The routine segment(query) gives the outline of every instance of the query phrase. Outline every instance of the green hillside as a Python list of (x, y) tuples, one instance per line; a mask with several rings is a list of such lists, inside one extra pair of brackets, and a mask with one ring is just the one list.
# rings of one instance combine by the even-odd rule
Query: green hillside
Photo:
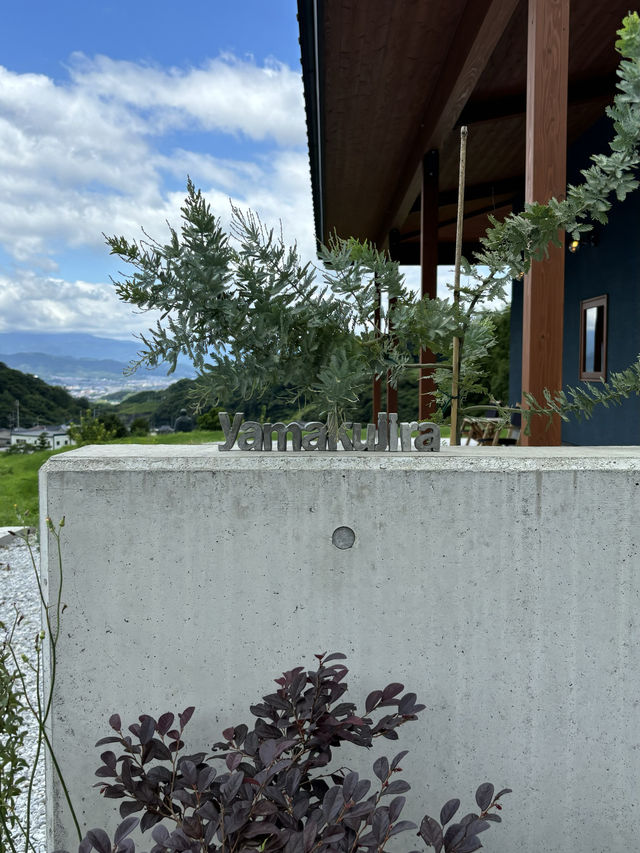
[[(181, 409), (186, 408), (190, 415), (195, 415), (195, 405), (198, 397), (196, 380), (182, 379), (162, 390), (154, 391), (144, 391), (132, 394), (122, 401), (108, 407), (102, 406), (100, 410), (112, 412), (127, 423), (138, 417), (146, 418), (153, 429), (165, 425), (172, 426)], [(231, 412), (244, 412), (246, 419), (267, 420), (290, 420), (297, 417), (307, 420), (323, 419), (323, 414), (309, 408), (300, 412), (287, 401), (285, 388), (276, 388), (270, 396), (259, 399), (244, 400), (237, 394), (231, 393), (217, 408)], [(417, 416), (417, 400), (418, 396), (417, 375), (408, 375), (399, 385), (399, 414), (401, 419), (412, 420)], [(371, 391), (363, 394), (360, 404), (351, 414), (353, 420), (367, 422), (371, 419)]]
[(85, 399), (74, 398), (62, 388), (49, 385), (42, 380), (35, 377), (10, 368), (0, 361), (0, 427), (7, 428), (16, 425), (16, 401), (19, 401), (20, 423), (21, 427), (30, 427), (34, 425), (58, 425), (72, 420), (79, 421), (81, 413), (90, 406)]

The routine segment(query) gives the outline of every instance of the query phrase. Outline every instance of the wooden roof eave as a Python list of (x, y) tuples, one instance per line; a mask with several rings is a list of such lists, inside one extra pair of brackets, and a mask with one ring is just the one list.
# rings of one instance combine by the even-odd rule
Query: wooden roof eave
[(324, 164), (322, 138), (322, 107), (323, 103), (322, 76), (319, 72), (319, 64), (322, 53), (322, 28), (320, 24), (323, 13), (323, 0), (298, 0), (298, 15), (300, 38), (301, 60), (309, 152), (315, 230), (318, 240), (322, 240), (325, 226), (324, 207)]
[(405, 169), (398, 179), (396, 192), (389, 206), (390, 215), (380, 222), (378, 239), (382, 242), (393, 227), (401, 227), (420, 192), (422, 156), (430, 149), (439, 149), (454, 127), (518, 5), (519, 0), (476, 0), (466, 7), (435, 89), (435, 95), (425, 106), (422, 119), (407, 157)]

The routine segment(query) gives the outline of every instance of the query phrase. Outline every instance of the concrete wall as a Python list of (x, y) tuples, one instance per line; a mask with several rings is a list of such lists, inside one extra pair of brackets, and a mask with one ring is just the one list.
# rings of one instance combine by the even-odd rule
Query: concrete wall
[[(640, 523), (640, 448), (464, 449), (431, 454), (218, 453), (212, 446), (84, 448), (52, 458), (41, 471), (42, 517), (67, 518), (64, 532), (65, 609), (51, 734), (86, 826), (115, 826), (117, 801), (102, 800), (91, 786), (99, 759), (93, 742), (108, 733), (107, 718), (116, 710), (130, 723), (139, 715), (196, 706), (188, 747), (207, 748), (228, 724), (250, 718), (248, 704), (273, 688), (272, 677), (298, 664), (313, 665), (313, 653), (339, 649), (348, 655), (354, 697), (398, 679), (428, 705), (419, 722), (404, 726), (398, 744), (385, 741), (364, 757), (369, 767), (377, 754), (412, 749), (402, 764), (412, 785), (405, 816), (419, 820), (425, 810), (436, 816), (445, 800), (458, 795), (470, 811), (476, 785), (486, 780), (515, 789), (504, 801), (503, 822), (483, 836), (487, 850), (601, 853), (635, 850), (640, 812), (637, 789), (640, 772)], [(72, 844), (58, 786), (53, 787), (49, 850)], [(331, 544), (334, 530), (347, 525), (356, 533), (354, 547), (342, 550)], [(44, 572), (51, 572), (50, 595), (56, 595), (54, 553), (43, 540)], [(407, 833), (398, 849), (411, 849), (418, 841)]]

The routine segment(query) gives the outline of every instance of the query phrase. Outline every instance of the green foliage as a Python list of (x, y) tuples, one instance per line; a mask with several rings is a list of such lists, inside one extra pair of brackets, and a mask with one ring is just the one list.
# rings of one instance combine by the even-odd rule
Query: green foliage
[(219, 409), (212, 408), (197, 417), (197, 425), (200, 430), (207, 430), (216, 431), (221, 429), (219, 417)]
[(611, 405), (621, 405), (623, 401), (633, 394), (638, 394), (640, 387), (640, 355), (637, 361), (631, 366), (623, 371), (611, 373), (609, 379), (600, 383), (584, 383), (580, 386), (567, 388), (567, 390), (552, 393), (545, 389), (544, 395), (545, 403), (540, 403), (530, 394), (524, 394), (531, 415), (557, 415), (566, 422), (571, 417), (590, 419), (596, 406), (603, 405), (606, 409)]
[(69, 428), (69, 437), (79, 446), (89, 444), (99, 444), (108, 442), (116, 438), (116, 429), (112, 427), (108, 427), (100, 418), (93, 417), (89, 412), (81, 416), (80, 425), (72, 423)]
[[(440, 404), (447, 405), (451, 340), (455, 336), (462, 342), (461, 403), (472, 393), (484, 393), (482, 370), (494, 342), (492, 322), (476, 314), (484, 303), (506, 298), (506, 285), (548, 254), (548, 245), (558, 245), (561, 230), (576, 236), (605, 221), (614, 196), (620, 200), (637, 187), (636, 170), (640, 160), (640, 29), (636, 12), (625, 18), (616, 47), (622, 55), (617, 96), (608, 111), (615, 127), (609, 155), (595, 155), (579, 186), (568, 186), (565, 200), (530, 204), (522, 213), (510, 215), (500, 224), (494, 218), (474, 262), (489, 271), (485, 275), (463, 258), (463, 271), (473, 283), (462, 288), (459, 306), (440, 300), (418, 300), (405, 287), (397, 266), (370, 244), (335, 237), (318, 252), (324, 267), (318, 283), (315, 269), (301, 262), (295, 247), (289, 248), (253, 214), (233, 208), (231, 231), (226, 235), (198, 189), (189, 180), (180, 233), (171, 227), (169, 242), (163, 245), (149, 238), (130, 243), (122, 237), (107, 238), (111, 251), (134, 268), (131, 277), (115, 283), (119, 297), (139, 308), (160, 310), (163, 319), (144, 336), (140, 362), (153, 366), (166, 359), (174, 368), (180, 352), (189, 356), (203, 378), (201, 387), (214, 405), (232, 396), (240, 400), (267, 400), (306, 411), (310, 407), (334, 422), (357, 409), (374, 376), (390, 376), (393, 385), (416, 364), (421, 347), (429, 348), (438, 358), (437, 380)], [(589, 392), (574, 397), (575, 406), (589, 399)], [(374, 320), (380, 293), (383, 297), (378, 321)]]
[[(3, 684), (8, 684), (6, 693), (9, 697), (8, 707), (13, 715), (6, 719), (0, 715), (0, 850), (17, 853), (18, 846), (14, 839), (19, 835), (23, 836), (25, 853), (37, 853), (30, 837), (32, 796), (41, 753), (46, 749), (54, 774), (59, 781), (80, 841), (81, 833), (77, 817), (56, 755), (53, 750), (47, 728), (56, 685), (57, 649), (61, 628), (63, 576), (62, 567), (61, 530), (65, 524), (64, 518), (56, 525), (47, 517), (46, 528), (52, 550), (57, 552), (58, 573), (56, 594), (52, 601), (45, 598), (35, 554), (29, 533), (16, 534), (27, 546), (38, 589), (43, 617), (43, 629), (37, 634), (31, 656), (18, 654), (13, 640), (16, 627), (22, 618), (17, 608), (15, 621), (10, 631), (0, 622), (4, 635), (0, 651), (0, 711), (3, 707)], [(34, 719), (37, 731), (36, 748), (30, 768), (20, 756), (25, 738), (24, 717), (28, 714)], [(3, 758), (15, 752), (19, 777), (14, 774), (11, 789), (3, 787), (2, 775), (4, 771)], [(25, 823), (12, 819), (15, 798), (21, 794), (26, 795)], [(45, 687), (43, 676), (45, 649), (49, 663), (49, 678)], [(32, 691), (27, 688), (28, 678), (32, 679)]]
[(182, 408), (193, 408), (193, 401), (201, 395), (198, 389), (198, 384), (196, 380), (182, 379), (161, 390), (154, 391), (148, 390), (129, 395), (124, 401), (110, 408), (118, 417), (127, 422), (139, 417), (149, 420), (150, 427), (155, 428), (165, 425), (172, 425)]
[[(202, 382), (214, 404), (233, 396), (240, 401), (270, 397), (270, 401), (301, 409), (312, 405), (319, 414), (337, 415), (352, 412), (374, 376), (390, 375), (394, 385), (408, 366), (415, 363), (421, 345), (437, 350), (461, 324), (453, 305), (437, 300), (423, 304), (405, 287), (397, 265), (372, 246), (335, 238), (320, 251), (324, 267), (319, 284), (314, 267), (303, 265), (294, 246), (289, 248), (253, 214), (233, 209), (231, 233), (225, 236), (201, 193), (189, 181), (180, 234), (171, 228), (169, 244), (162, 246), (154, 241), (128, 242), (123, 238), (108, 238), (111, 250), (135, 268), (132, 277), (116, 284), (119, 296), (140, 308), (159, 308), (167, 319), (142, 338), (144, 346), (140, 361), (153, 365), (164, 359), (174, 365), (180, 351), (190, 356), (206, 382)], [(385, 296), (378, 327), (374, 317), (379, 291)]]
[(18, 796), (26, 789), (28, 765), (23, 756), (26, 734), (25, 715), (27, 710), (21, 692), (18, 673), (14, 665), (9, 646), (13, 638), (14, 625), (10, 631), (4, 623), (0, 622), (0, 631), (6, 632), (4, 638), (0, 643), (0, 840), (5, 836), (5, 842), (1, 849), (9, 849), (10, 837), (16, 832), (16, 820), (15, 807)]
[(49, 440), (46, 432), (44, 430), (39, 436), (35, 448), (36, 450), (40, 451), (49, 449), (50, 443), (49, 445)]
[(36, 524), (38, 516), (38, 471), (43, 464), (50, 456), (63, 450), (49, 451), (38, 453), (14, 455), (9, 456), (7, 451), (0, 453), (0, 526), (9, 526), (17, 523), (16, 507), (19, 506), (25, 515), (32, 519), (32, 523)]
[(97, 414), (97, 419), (104, 427), (108, 434), (113, 438), (120, 438), (127, 435), (127, 428), (118, 415), (111, 411), (104, 411)]
[(140, 417), (133, 419), (130, 428), (130, 434), (134, 436), (139, 436), (148, 435), (150, 430), (149, 423), (147, 419)]
[[(483, 312), (482, 316), (491, 323), (493, 330), (493, 344), (486, 356), (478, 360), (476, 368), (486, 384), (489, 399), (500, 401), (506, 405), (509, 401), (510, 342), (510, 305), (498, 311)], [(478, 394), (468, 393), (466, 400), (466, 405), (476, 405), (487, 404), (487, 395), (484, 391)]]
[(10, 455), (23, 455), (32, 453), (35, 449), (34, 445), (32, 445), (26, 441), (18, 441), (9, 445), (9, 446), (4, 453)]
[[(620, 201), (638, 187), (636, 172), (640, 159), (640, 30), (638, 12), (624, 18), (615, 47), (623, 57), (618, 70), (618, 93), (606, 113), (613, 120), (614, 136), (610, 143), (611, 154), (592, 156), (593, 165), (582, 172), (583, 182), (578, 186), (568, 185), (565, 201), (551, 199), (548, 204), (529, 204), (523, 213), (508, 215), (501, 224), (491, 217), (492, 226), (482, 240), (484, 250), (476, 256), (475, 261), (488, 267), (490, 271), (485, 278), (475, 275), (480, 285), (467, 295), (473, 299), (478, 291), (483, 295), (490, 292), (503, 293), (506, 273), (507, 281), (528, 271), (532, 262), (546, 256), (548, 244), (559, 245), (558, 233), (564, 229), (575, 238), (592, 229), (594, 222), (606, 224), (613, 197)], [(468, 266), (467, 271), (474, 275), (474, 270)]]
[(89, 405), (86, 400), (74, 398), (63, 389), (52, 386), (37, 378), (12, 369), (0, 361), (0, 427), (8, 428), (16, 425), (16, 400), (20, 405), (20, 420), (22, 425), (43, 424), (62, 424), (79, 418)]

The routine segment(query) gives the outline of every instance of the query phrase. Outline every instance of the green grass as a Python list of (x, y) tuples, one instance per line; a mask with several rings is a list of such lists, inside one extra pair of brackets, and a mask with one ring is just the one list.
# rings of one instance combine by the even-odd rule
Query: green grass
[[(75, 449), (70, 447), (54, 451), (37, 451), (30, 454), (10, 455), (4, 452), (0, 453), (0, 526), (13, 526), (22, 521), (37, 525), (38, 515), (38, 472), (41, 466), (53, 455)], [(109, 442), (113, 444), (198, 444), (223, 441), (224, 437), (221, 431), (194, 431), (190, 433), (179, 433), (156, 436), (129, 437)]]
[(141, 444), (145, 445), (154, 444), (185, 445), (183, 444), (200, 444), (224, 441), (224, 435), (222, 431), (213, 431), (195, 430), (189, 433), (172, 433), (161, 435), (135, 436), (129, 436), (109, 442), (111, 444)]
[(12, 526), (22, 521), (36, 525), (38, 517), (38, 470), (50, 457), (66, 450), (62, 450), (50, 451), (37, 451), (31, 454), (9, 455), (4, 452), (0, 454), (0, 526)]

